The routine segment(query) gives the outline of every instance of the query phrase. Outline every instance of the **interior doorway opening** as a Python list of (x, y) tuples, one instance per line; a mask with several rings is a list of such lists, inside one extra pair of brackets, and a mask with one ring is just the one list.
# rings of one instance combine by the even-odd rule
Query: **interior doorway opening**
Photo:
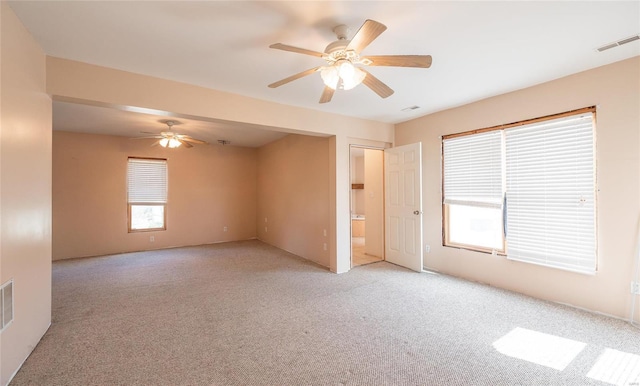
[(351, 268), (384, 260), (384, 241), (385, 237), (384, 230), (384, 153), (383, 149), (358, 146), (351, 145), (350, 150), (350, 202), (351, 224)]

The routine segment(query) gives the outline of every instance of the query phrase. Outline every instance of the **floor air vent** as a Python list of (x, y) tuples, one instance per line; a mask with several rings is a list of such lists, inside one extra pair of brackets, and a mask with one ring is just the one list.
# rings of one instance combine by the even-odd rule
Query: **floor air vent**
[(0, 332), (4, 330), (13, 320), (13, 279), (3, 284), (0, 288)]

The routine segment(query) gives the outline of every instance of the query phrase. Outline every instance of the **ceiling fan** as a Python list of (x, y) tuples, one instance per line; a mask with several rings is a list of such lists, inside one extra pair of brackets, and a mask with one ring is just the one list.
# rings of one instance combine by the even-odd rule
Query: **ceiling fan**
[(145, 134), (152, 134), (154, 135), (132, 138), (135, 139), (145, 139), (154, 138), (159, 139), (152, 146), (160, 145), (161, 147), (176, 148), (182, 145), (188, 148), (194, 147), (192, 144), (207, 144), (207, 142), (193, 138), (187, 135), (175, 133), (171, 130), (173, 126), (180, 122), (169, 120), (163, 122), (168, 126), (168, 131), (164, 131), (158, 134), (147, 132), (141, 132)]
[(384, 24), (371, 20), (366, 20), (351, 40), (347, 40), (348, 26), (340, 25), (333, 29), (338, 39), (327, 46), (323, 53), (315, 51), (278, 43), (268, 46), (271, 48), (314, 56), (323, 58), (327, 62), (327, 66), (320, 66), (312, 68), (268, 85), (272, 89), (316, 72), (320, 72), (325, 88), (318, 103), (326, 103), (331, 100), (336, 89), (349, 90), (362, 83), (384, 99), (395, 92), (384, 83), (375, 77), (363, 68), (354, 65), (430, 68), (433, 58), (429, 55), (406, 55), (360, 56), (360, 52), (388, 28)]

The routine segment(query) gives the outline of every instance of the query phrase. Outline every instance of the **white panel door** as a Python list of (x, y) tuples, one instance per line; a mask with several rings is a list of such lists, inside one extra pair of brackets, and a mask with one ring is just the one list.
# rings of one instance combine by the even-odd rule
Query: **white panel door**
[(385, 259), (389, 262), (420, 272), (423, 270), (422, 236), (422, 221), (421, 142), (388, 149), (385, 149), (384, 159), (385, 173)]

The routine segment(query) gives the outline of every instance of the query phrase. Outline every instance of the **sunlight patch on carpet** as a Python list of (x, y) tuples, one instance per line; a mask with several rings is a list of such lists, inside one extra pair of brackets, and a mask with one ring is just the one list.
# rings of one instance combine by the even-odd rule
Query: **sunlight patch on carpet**
[(640, 355), (637, 355), (612, 349), (606, 348), (587, 375), (587, 377), (600, 381), (616, 385), (640, 385)]
[(493, 343), (493, 347), (499, 352), (510, 357), (516, 358), (561, 371), (565, 369), (578, 354), (586, 347), (585, 343), (580, 342), (552, 335), (517, 327)]

